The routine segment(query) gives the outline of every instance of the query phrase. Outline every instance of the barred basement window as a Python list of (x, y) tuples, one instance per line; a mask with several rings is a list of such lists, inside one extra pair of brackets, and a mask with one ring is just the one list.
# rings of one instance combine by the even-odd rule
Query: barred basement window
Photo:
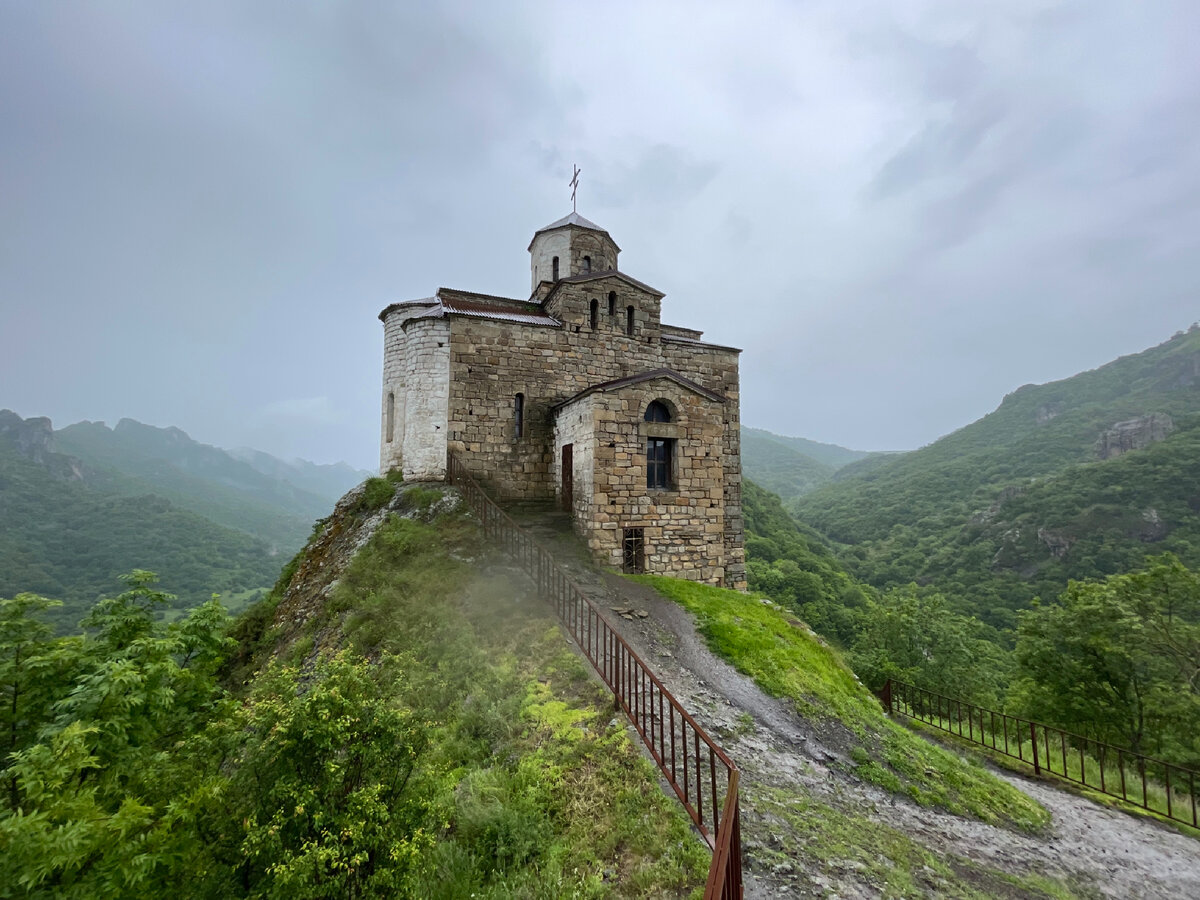
[(514, 400), (514, 430), (515, 438), (519, 439), (523, 437), (523, 423), (524, 403), (525, 399), (523, 393), (516, 393)]
[(637, 528), (627, 528), (623, 530), (623, 569), (626, 573), (639, 574), (645, 572), (644, 529), (638, 526)]
[(596, 330), (598, 323), (598, 317), (599, 307), (598, 300), (593, 298), (590, 303), (590, 312), (589, 317), (590, 327), (592, 330)]

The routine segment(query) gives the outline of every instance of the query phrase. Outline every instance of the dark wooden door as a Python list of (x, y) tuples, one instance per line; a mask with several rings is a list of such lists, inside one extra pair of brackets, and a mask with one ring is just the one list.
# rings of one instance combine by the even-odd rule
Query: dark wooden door
[(573, 511), (573, 444), (566, 444), (562, 447), (561, 470), (561, 493), (563, 508), (568, 511)]

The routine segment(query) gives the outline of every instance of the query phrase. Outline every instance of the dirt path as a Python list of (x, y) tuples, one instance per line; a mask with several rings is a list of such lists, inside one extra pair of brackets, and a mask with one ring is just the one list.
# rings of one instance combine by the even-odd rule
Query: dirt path
[[(625, 620), (613, 613), (607, 617), (690, 712), (722, 745), (743, 771), (743, 833), (749, 898), (804, 897), (876, 898), (899, 888), (864, 848), (884, 843), (917, 858), (907, 875), (910, 891), (931, 897), (960, 896), (970, 890), (981, 896), (1022, 897), (1036, 894), (1028, 885), (1040, 878), (1055, 880), (1078, 896), (1154, 900), (1200, 899), (1200, 842), (1155, 822), (1102, 806), (1064, 789), (998, 769), (995, 774), (1041, 802), (1054, 816), (1049, 834), (1033, 836), (924, 807), (855, 778), (842, 767), (837, 752), (821, 739), (821, 728), (797, 715), (791, 706), (763, 694), (754, 683), (708, 651), (688, 612), (647, 588), (590, 566), (558, 517), (527, 517), (523, 523), (555, 551), (600, 609), (631, 606), (648, 611), (647, 619)], [(929, 853), (953, 870), (953, 880), (918, 860)], [(826, 839), (819, 852), (814, 850), (814, 832)], [(830, 832), (844, 835), (844, 844), (828, 842)], [(806, 815), (823, 817), (816, 828)]]

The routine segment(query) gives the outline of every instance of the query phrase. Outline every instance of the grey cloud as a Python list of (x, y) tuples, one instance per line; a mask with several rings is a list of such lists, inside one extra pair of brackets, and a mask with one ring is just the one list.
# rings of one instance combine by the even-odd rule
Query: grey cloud
[(129, 417), (182, 427), (203, 441), (370, 466), (376, 443), (380, 308), (390, 301), (427, 295), (440, 284), (520, 296), (529, 289), (525, 248), (532, 230), (568, 212), (571, 163), (584, 168), (579, 211), (613, 231), (630, 273), (668, 292), (666, 318), (746, 348), (742, 396), (746, 422), (862, 447), (913, 447), (984, 412), (1020, 383), (1068, 374), (1153, 343), (1194, 320), (1200, 173), (1200, 8), (1193, 3), (968, 4), (923, 0), (892, 4), (754, 2), (745, 14), (625, 2), (596, 10), (562, 4), (225, 2), (73, 6), (0, 2), (0, 375), (1, 405), (63, 421)]

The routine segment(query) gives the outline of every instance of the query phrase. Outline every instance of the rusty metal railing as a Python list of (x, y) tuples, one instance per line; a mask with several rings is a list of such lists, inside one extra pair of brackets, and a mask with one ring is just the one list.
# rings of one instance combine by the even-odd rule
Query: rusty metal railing
[(1030, 720), (986, 708), (890, 679), (879, 694), (886, 710), (903, 715), (1032, 766), (1036, 774), (1047, 773), (1100, 792), (1192, 827), (1200, 827), (1200, 799), (1197, 794), (1200, 774), (1187, 768)]
[(698, 724), (546, 550), (491, 500), (454, 453), (448, 455), (448, 476), (479, 521), (486, 537), (499, 543), (535, 579), (540, 593), (555, 609), (557, 615), (614, 696), (615, 704), (626, 713), (661, 771), (714, 854), (704, 894), (705, 900), (740, 900), (743, 894), (739, 805), (739, 769)]

